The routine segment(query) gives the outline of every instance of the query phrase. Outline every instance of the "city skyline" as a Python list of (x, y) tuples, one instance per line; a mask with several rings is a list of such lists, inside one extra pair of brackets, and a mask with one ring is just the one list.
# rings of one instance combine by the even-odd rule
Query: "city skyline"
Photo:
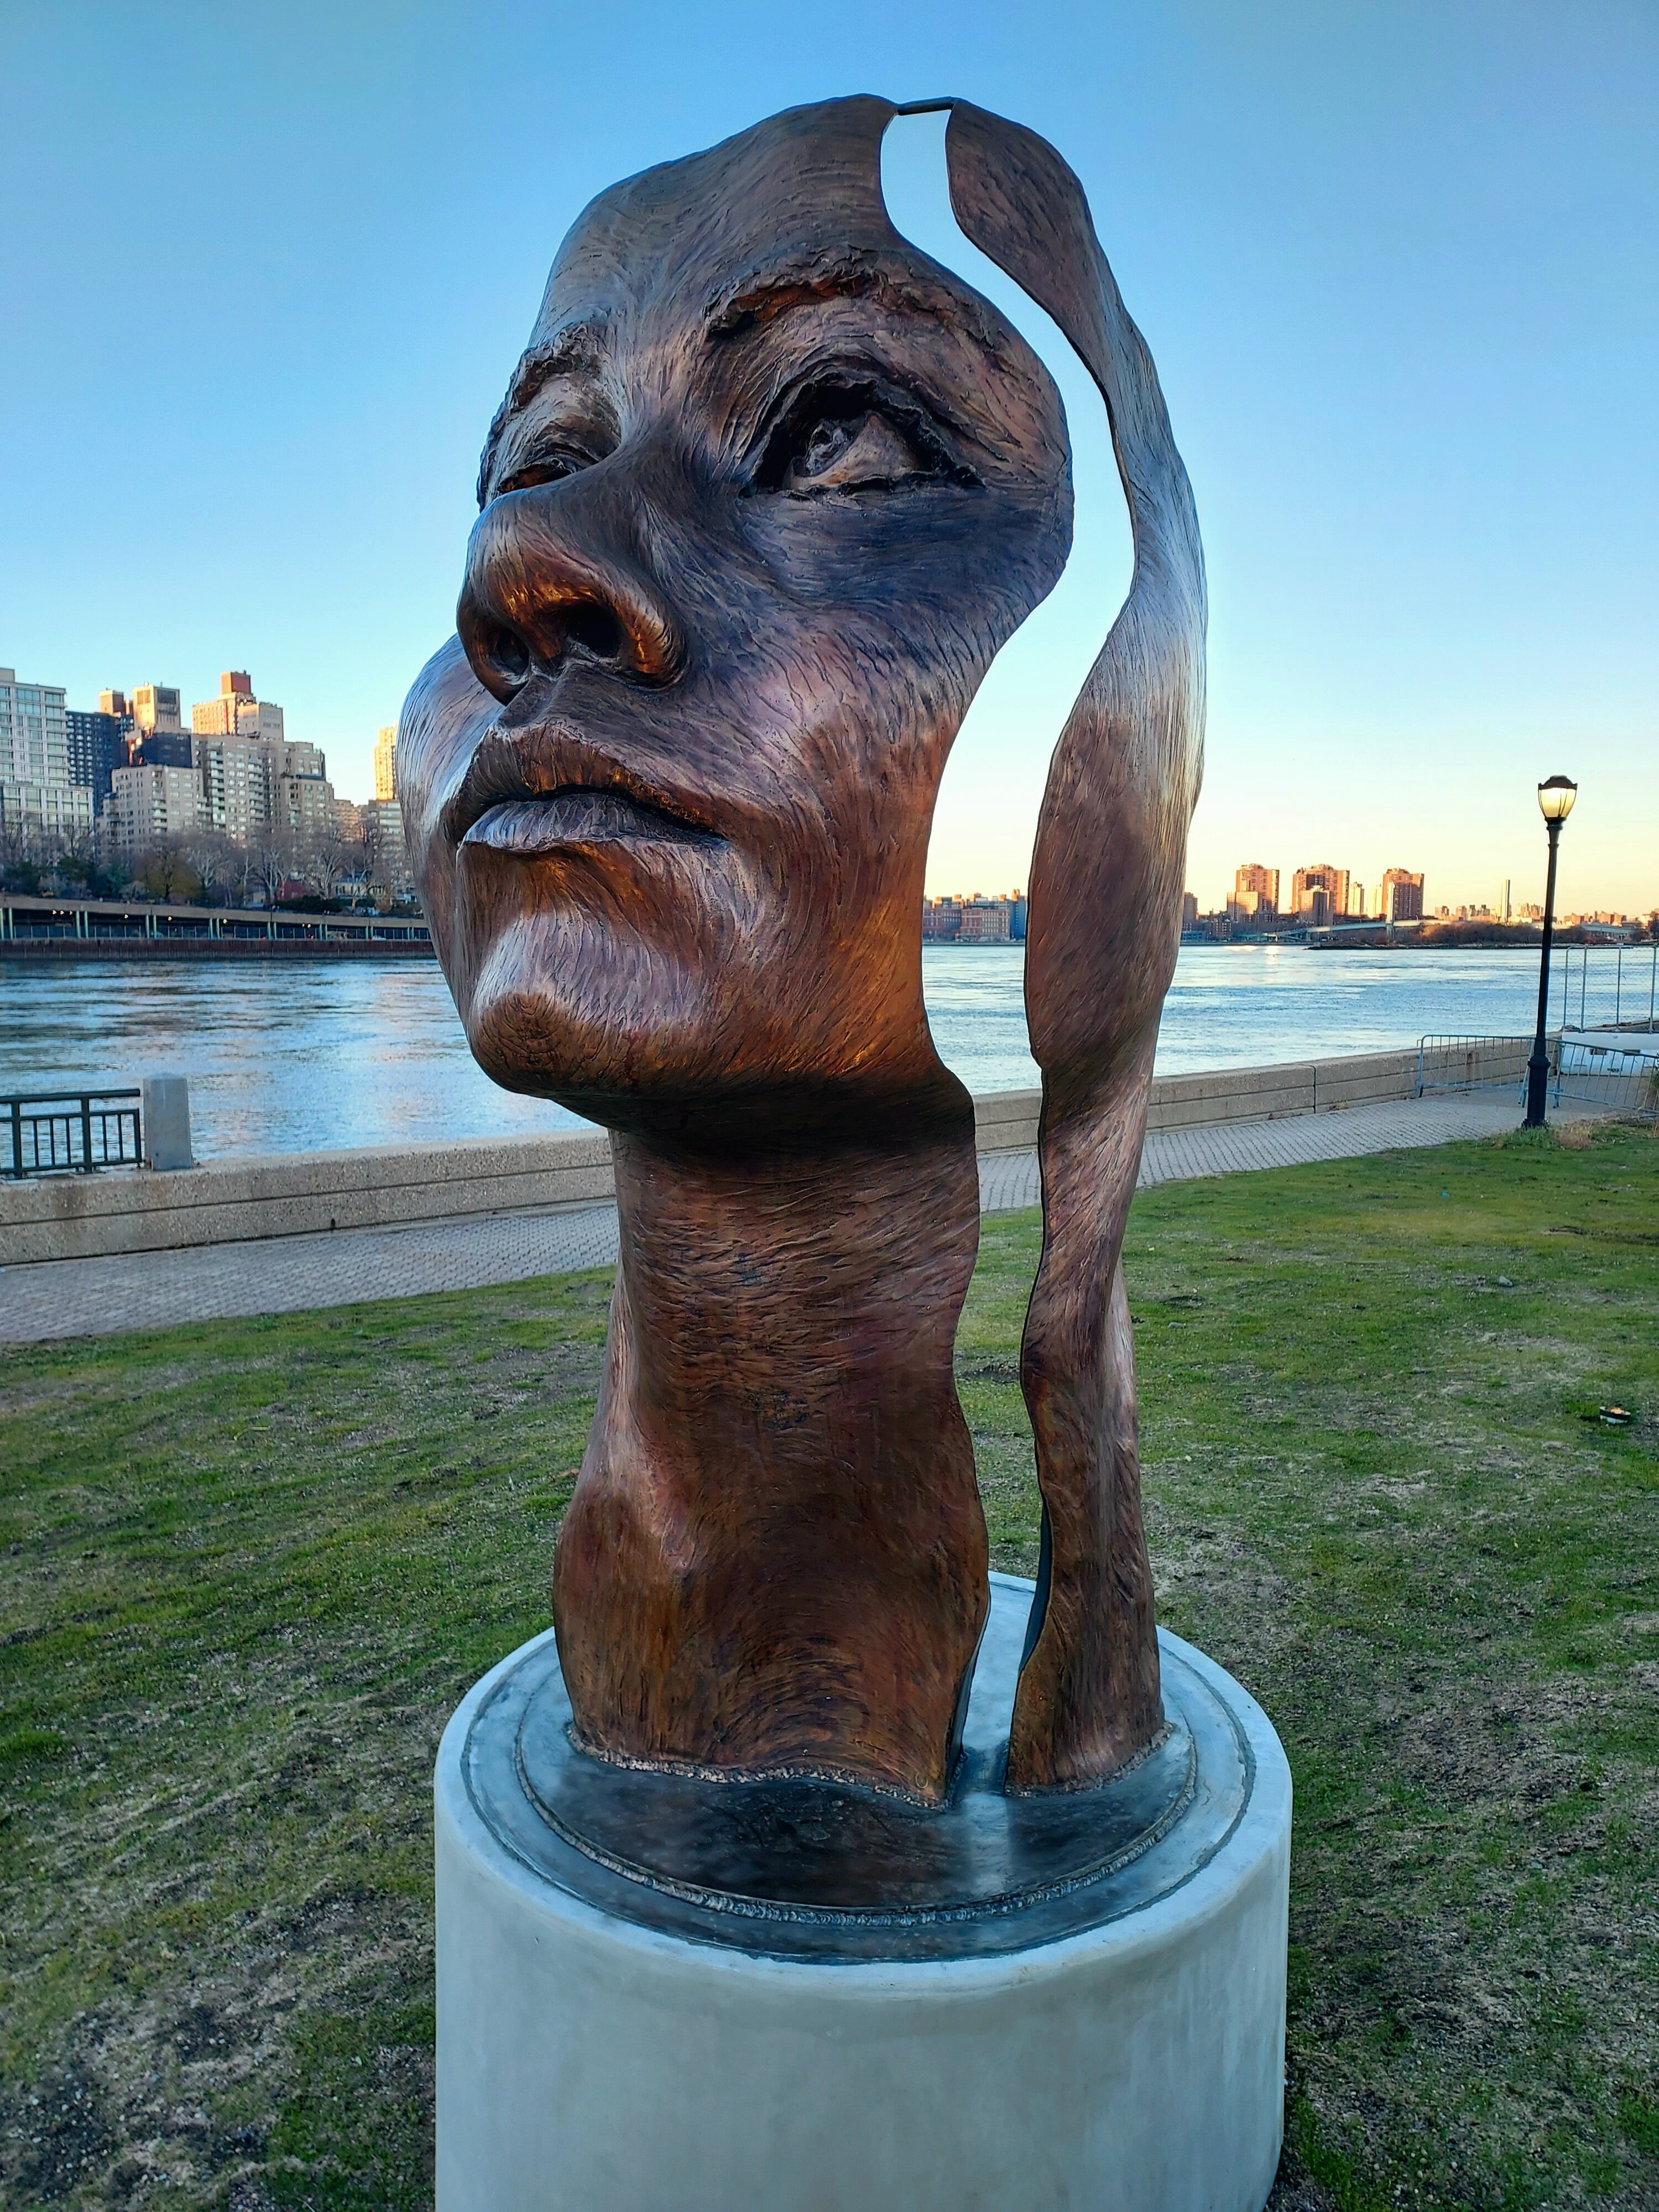
[[(233, 708), (229, 722), (222, 721), (214, 710), (223, 712), (232, 697), (233, 673), (221, 671), (216, 675), (217, 692), (190, 704), (185, 724), (187, 685), (163, 686), (154, 679), (130, 690), (102, 684), (98, 693), (100, 708), (106, 713), (112, 701), (134, 705), (144, 726), (156, 727), (156, 698), (162, 700), (161, 727), (198, 736), (239, 734)], [(1187, 890), (1197, 896), (1200, 914), (1221, 913), (1235, 902), (1247, 875), (1271, 876), (1275, 886), (1267, 901), (1286, 917), (1297, 912), (1296, 906), (1279, 903), (1278, 882), (1310, 869), (1335, 868), (1346, 883), (1380, 896), (1389, 876), (1401, 872), (1396, 860), (1351, 869), (1327, 860), (1298, 862), (1295, 869), (1256, 861), (1236, 863), (1231, 872), (1234, 890), (1221, 889), (1212, 899), (1196, 888), (1194, 868), (1188, 867)], [(341, 801), (356, 809), (392, 799), (391, 777), (396, 724), (379, 725), (351, 769), (330, 779)], [(1488, 911), (1501, 917), (1504, 892), (1516, 915), (1537, 904), (1518, 888), (1516, 872), (1507, 871), (1501, 878), (1502, 888), (1482, 882), (1455, 885), (1451, 896), (1426, 898), (1422, 913), (1428, 919), (1463, 911)], [(966, 887), (966, 878), (945, 879), (944, 863), (931, 854), (926, 893), (929, 900), (1021, 897), (1021, 890), (989, 891)], [(238, 675), (244, 702), (257, 710), (256, 729), (281, 745), (285, 739), (285, 709), (252, 698), (245, 671)], [(1624, 903), (1595, 896), (1594, 884), (1582, 902), (1583, 912), (1622, 911), (1644, 917), (1659, 908), (1659, 881), (1649, 900)], [(297, 749), (324, 761), (322, 749), (301, 739)], [(1340, 836), (1326, 836), (1325, 847), (1350, 849)], [(347, 782), (364, 787), (362, 799), (343, 787)], [(19, 678), (21, 683), (40, 685), (44, 679), (33, 674)], [(94, 711), (69, 706), (71, 715)], [(1370, 907), (1382, 912), (1373, 895)], [(1416, 871), (1420, 889), (1424, 872)]]
[[(951, 88), (1031, 124), (1079, 170), (1119, 281), (1158, 357), (1205, 534), (1212, 594), (1208, 766), (1187, 878), (1206, 908), (1222, 903), (1241, 853), (1338, 856), (1370, 885), (1403, 854), (1449, 904), (1541, 897), (1545, 847), (1533, 789), (1559, 769), (1582, 792), (1561, 848), (1560, 904), (1638, 911), (1659, 903), (1659, 646), (1650, 617), (1659, 556), (1646, 526), (1659, 469), (1650, 407), (1659, 304), (1630, 274), (1653, 263), (1659, 25), (1629, 10), (1565, 21), (1540, 6), (1350, 11), (1038, 7), (1035, 16), (923, 4), (899, 19), (855, 2), (841, 40), (795, 53), (755, 6), (712, 5), (694, 35), (667, 10), (633, 5), (602, 26), (415, 4), (398, 33), (301, 4), (276, 30), (255, 15), (144, 22), (97, 3), (0, 25), (0, 110), (12, 155), (0, 191), (14, 316), (0, 367), (0, 449), (10, 527), (0, 542), (1, 658), (88, 706), (111, 683), (250, 664), (350, 794), (370, 792), (374, 738), (452, 623), (479, 444), (526, 335), (556, 241), (593, 190), (789, 103), (878, 83), (902, 99)], [(927, 878), (930, 891), (1024, 879), (1049, 750), (1122, 594), (1128, 556), (1100, 410), (1074, 368), (1054, 361), (1070, 416), (1081, 507), (1069, 574), (997, 664), (945, 775)], [(236, 163), (137, 118), (208, 112), (226, 82), (258, 86), (262, 159)], [(883, 169), (900, 228), (952, 264), (926, 128)], [(625, 102), (572, 100), (563, 88), (602, 69), (620, 20), (639, 58)], [(523, 108), (559, 118), (487, 162), (506, 48)], [(222, 343), (200, 335), (232, 301), (244, 319)]]

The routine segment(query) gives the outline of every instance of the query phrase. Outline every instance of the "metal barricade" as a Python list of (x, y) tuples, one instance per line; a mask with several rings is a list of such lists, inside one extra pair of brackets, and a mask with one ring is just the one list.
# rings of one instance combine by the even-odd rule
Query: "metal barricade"
[(1593, 1106), (1607, 1115), (1649, 1121), (1659, 1118), (1659, 1055), (1650, 1049), (1620, 1047), (1614, 1038), (1604, 1043), (1579, 1039), (1560, 1040), (1553, 1054), (1550, 1101)]
[(1429, 1034), (1419, 1040), (1414, 1094), (1485, 1088), (1506, 1088), (1523, 1084), (1533, 1039), (1523, 1036), (1468, 1036)]

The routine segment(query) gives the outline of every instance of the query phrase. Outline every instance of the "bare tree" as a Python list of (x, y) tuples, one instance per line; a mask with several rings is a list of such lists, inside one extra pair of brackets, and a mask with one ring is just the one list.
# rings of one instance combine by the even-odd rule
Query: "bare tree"
[(339, 880), (345, 872), (345, 843), (337, 827), (331, 823), (316, 831), (308, 842), (304, 868), (305, 881), (324, 899), (333, 898)]
[(210, 903), (218, 902), (211, 895), (222, 891), (234, 878), (240, 851), (222, 831), (209, 830), (198, 832), (187, 843), (185, 849), (187, 859), (195, 870)]

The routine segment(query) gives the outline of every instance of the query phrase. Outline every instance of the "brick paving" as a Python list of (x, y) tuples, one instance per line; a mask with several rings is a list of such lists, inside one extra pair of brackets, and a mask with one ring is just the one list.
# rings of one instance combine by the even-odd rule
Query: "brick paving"
[[(614, 1206), (600, 1205), (100, 1258), (16, 1266), (0, 1270), (0, 1340), (21, 1341), (98, 1334), (497, 1284), (615, 1261), (617, 1231)], [(1431, 1097), (1259, 1121), (1152, 1134), (1146, 1139), (1140, 1186), (1478, 1138), (1517, 1125), (1520, 1109), (1508, 1091)], [(987, 1154), (981, 1158), (981, 1209), (993, 1213), (1035, 1206), (1040, 1198), (1036, 1153)]]

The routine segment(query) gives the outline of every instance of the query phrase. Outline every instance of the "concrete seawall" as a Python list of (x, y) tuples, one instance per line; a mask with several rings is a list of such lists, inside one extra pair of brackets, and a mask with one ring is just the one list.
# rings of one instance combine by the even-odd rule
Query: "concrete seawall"
[[(608, 1139), (597, 1132), (510, 1140), (483, 1139), (419, 1147), (346, 1149), (211, 1163), (191, 1170), (45, 1176), (0, 1186), (0, 1265), (172, 1249), (290, 1235), (519, 1212), (607, 1201), (615, 1192)], [(1148, 1130), (1171, 1131), (1282, 1117), (1412, 1096), (1417, 1079), (1418, 1054), (1412, 1050), (1252, 1069), (1232, 1069), (1158, 1079), (1153, 1084)], [(975, 1100), (977, 1145), (981, 1153), (1029, 1151), (1036, 1144), (1040, 1091), (990, 1093)], [(1517, 1046), (1514, 1074), (1521, 1073), (1526, 1047)]]

